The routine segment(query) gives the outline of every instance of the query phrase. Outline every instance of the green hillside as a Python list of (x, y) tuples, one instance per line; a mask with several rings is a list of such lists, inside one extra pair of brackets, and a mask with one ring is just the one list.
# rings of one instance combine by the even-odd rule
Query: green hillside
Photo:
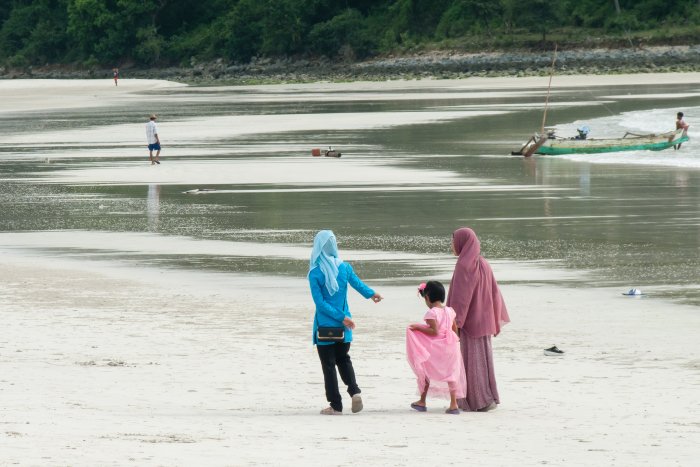
[(52, 64), (70, 64), (112, 66), (128, 63), (143, 66), (188, 65), (193, 57), (198, 60), (221, 59), (244, 63), (255, 57), (326, 57), (336, 60), (364, 59), (378, 54), (412, 52), (428, 49), (454, 49), (464, 51), (537, 49), (554, 40), (565, 46), (582, 47), (664, 44), (697, 44), (700, 33), (700, 0), (336, 0), (3, 0), (0, 4), (0, 64), (12, 67)]

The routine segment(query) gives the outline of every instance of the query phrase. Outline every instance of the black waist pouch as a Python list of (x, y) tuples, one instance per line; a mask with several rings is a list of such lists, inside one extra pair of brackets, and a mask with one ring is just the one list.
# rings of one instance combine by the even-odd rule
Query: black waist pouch
[(344, 342), (345, 338), (345, 327), (317, 327), (317, 341), (322, 342)]

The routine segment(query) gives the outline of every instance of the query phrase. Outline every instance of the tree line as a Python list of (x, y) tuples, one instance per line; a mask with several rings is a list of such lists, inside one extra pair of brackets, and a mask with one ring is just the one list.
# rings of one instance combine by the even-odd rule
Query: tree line
[(247, 62), (254, 57), (327, 57), (333, 59), (356, 59), (429, 45), (451, 44), (454, 48), (495, 47), (518, 43), (518, 38), (537, 37), (543, 39), (555, 32), (586, 31), (586, 35), (614, 35), (661, 29), (684, 28), (691, 37), (700, 31), (700, 0), (195, 0), (1, 0), (0, 5), (0, 63), (14, 67), (62, 63), (113, 66), (128, 63), (149, 66), (189, 64), (192, 57), (204, 60), (220, 58), (235, 62)]

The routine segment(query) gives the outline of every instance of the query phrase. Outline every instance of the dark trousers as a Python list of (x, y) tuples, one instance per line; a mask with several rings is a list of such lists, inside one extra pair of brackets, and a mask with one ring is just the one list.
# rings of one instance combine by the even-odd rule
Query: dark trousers
[(335, 367), (337, 367), (343, 382), (348, 388), (348, 392), (351, 396), (362, 393), (356, 382), (354, 369), (349, 355), (350, 343), (335, 343), (330, 345), (317, 345), (317, 348), (323, 371), (324, 377), (326, 397), (332, 408), (337, 411), (342, 411), (342, 399), (338, 387), (337, 377)]

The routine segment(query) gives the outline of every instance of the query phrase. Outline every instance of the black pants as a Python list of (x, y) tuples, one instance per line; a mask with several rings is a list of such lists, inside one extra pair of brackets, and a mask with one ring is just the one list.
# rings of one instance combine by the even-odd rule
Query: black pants
[(326, 397), (332, 408), (337, 411), (342, 411), (342, 399), (338, 387), (337, 377), (335, 367), (337, 367), (343, 382), (348, 388), (348, 392), (351, 396), (361, 393), (360, 389), (357, 385), (353, 366), (349, 355), (350, 343), (337, 343), (328, 345), (317, 345), (317, 348), (323, 371), (324, 377)]

